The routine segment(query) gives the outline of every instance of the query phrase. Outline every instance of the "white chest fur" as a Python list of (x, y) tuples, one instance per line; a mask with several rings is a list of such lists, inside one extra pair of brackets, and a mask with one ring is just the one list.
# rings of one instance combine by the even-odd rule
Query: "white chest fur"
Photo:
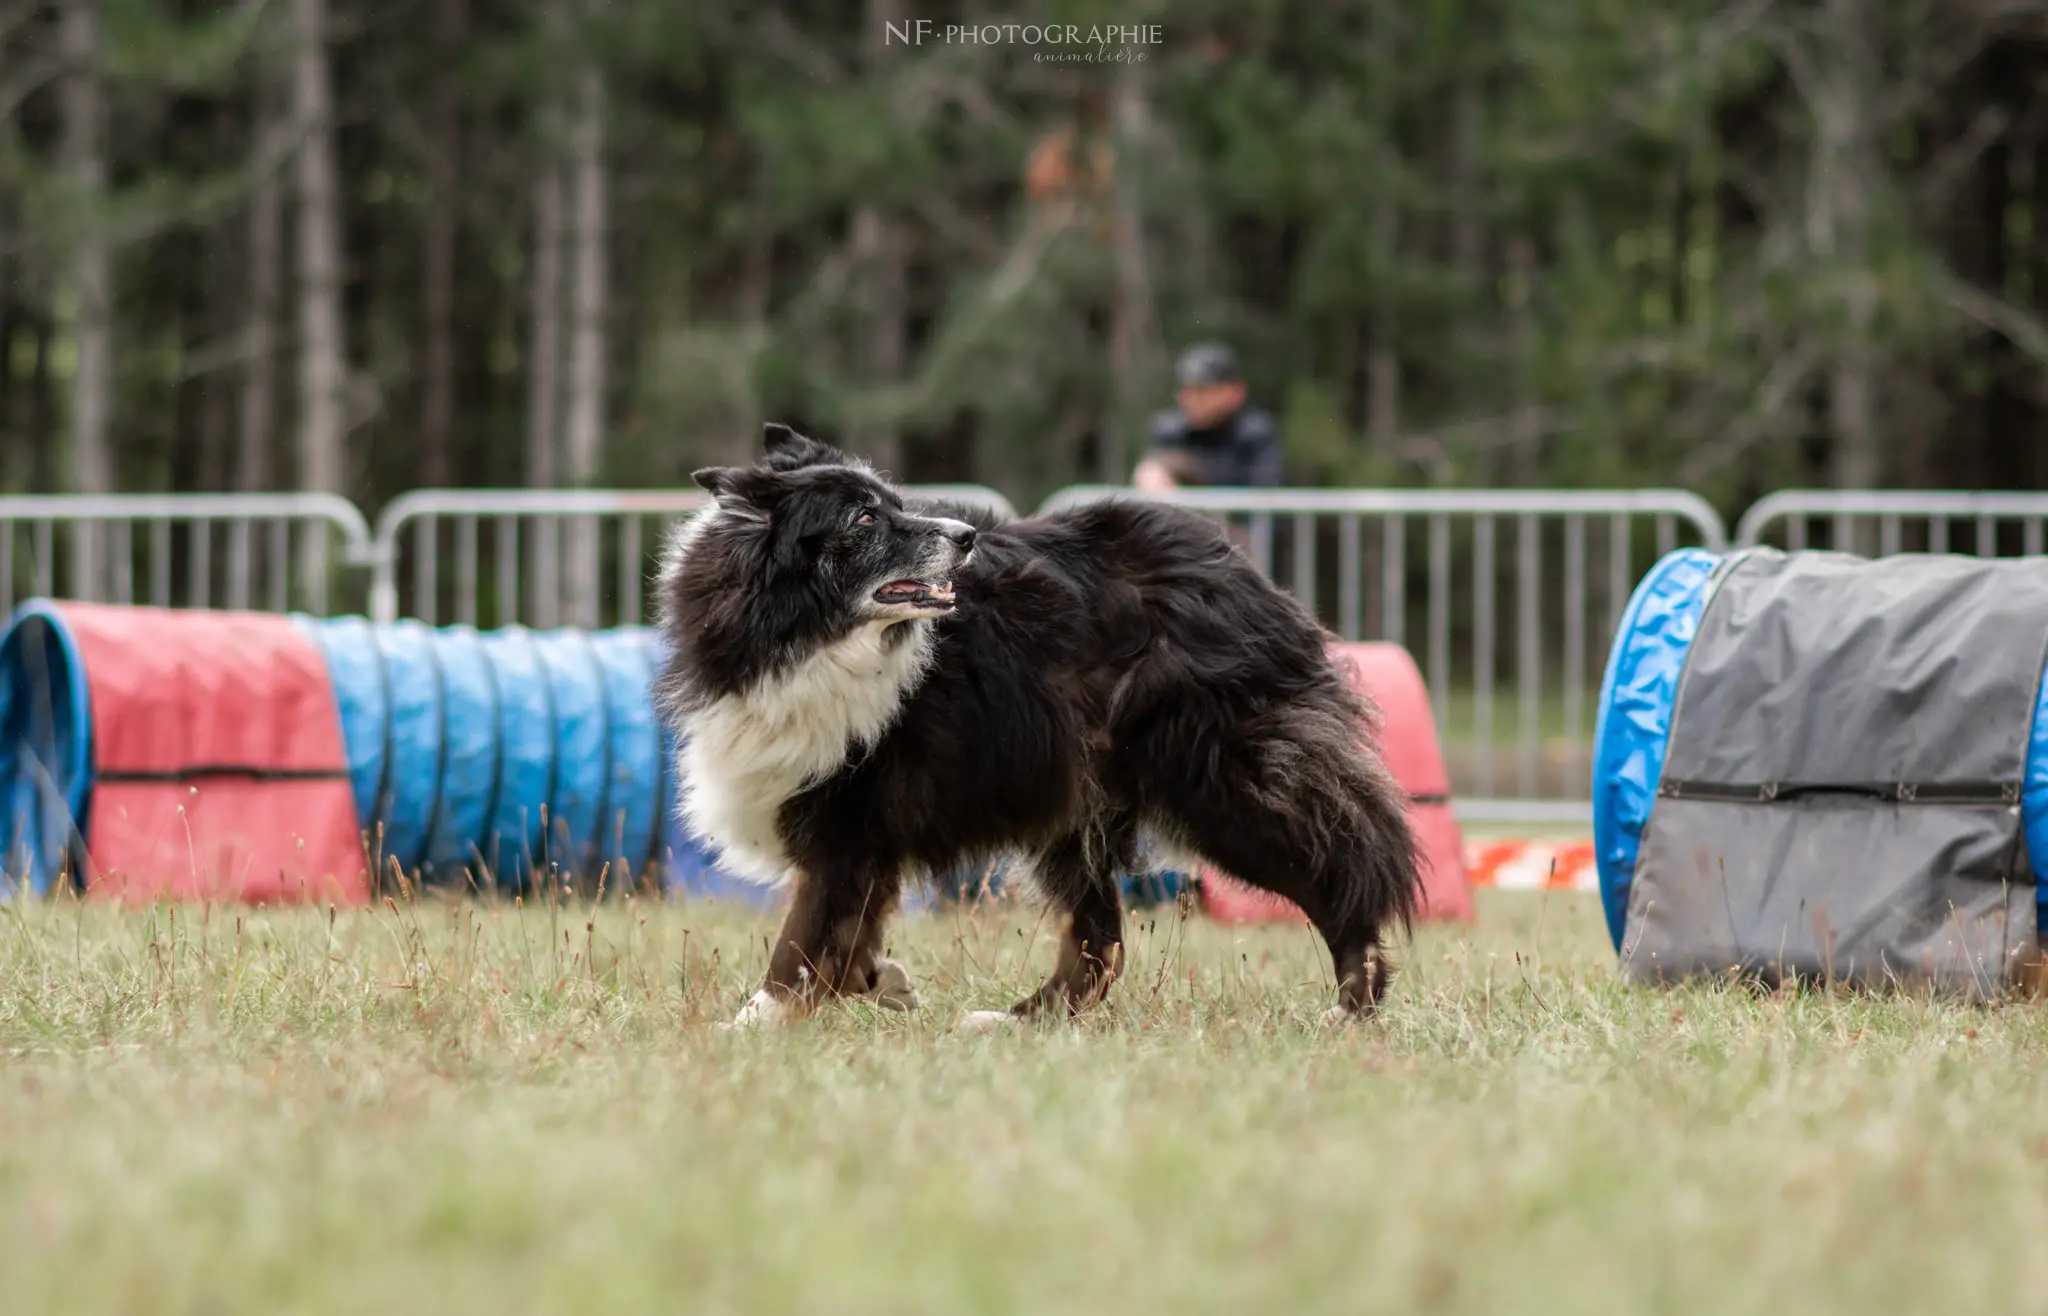
[(853, 754), (876, 743), (921, 680), (932, 656), (933, 638), (928, 621), (913, 621), (910, 636), (886, 637), (882, 625), (866, 625), (743, 693), (719, 699), (686, 718), (687, 741), (678, 759), (684, 813), (694, 832), (716, 845), (727, 868), (737, 876), (773, 885), (787, 880), (793, 863), (775, 825), (782, 805), (800, 790), (838, 768)]

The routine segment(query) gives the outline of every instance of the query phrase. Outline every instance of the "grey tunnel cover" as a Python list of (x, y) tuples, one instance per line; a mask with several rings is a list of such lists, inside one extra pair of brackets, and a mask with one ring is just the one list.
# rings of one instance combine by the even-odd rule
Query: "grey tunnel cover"
[(1736, 971), (1774, 983), (1789, 977), (1935, 987), (1976, 998), (2000, 994), (2034, 943), (2035, 888), (2022, 833), (2020, 789), (2048, 639), (2048, 562), (1917, 555), (1868, 560), (1844, 554), (1755, 549), (1730, 557), (1718, 571), (1679, 685), (1662, 776), (1640, 848), (1621, 951), (1625, 973), (1641, 982)]

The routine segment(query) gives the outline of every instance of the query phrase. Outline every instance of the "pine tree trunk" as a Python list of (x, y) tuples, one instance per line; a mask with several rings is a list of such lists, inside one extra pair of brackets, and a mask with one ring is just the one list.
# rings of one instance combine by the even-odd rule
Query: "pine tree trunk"
[[(852, 353), (863, 385), (879, 389), (900, 381), (904, 370), (907, 344), (905, 272), (906, 255), (899, 225), (878, 203), (867, 199), (856, 208), (851, 225), (851, 242), (858, 274), (858, 312), (853, 331), (859, 336)], [(848, 437), (852, 446), (881, 470), (902, 476), (900, 433), (895, 421), (866, 424)], [(886, 77), (886, 33), (889, 25), (901, 21), (900, 0), (867, 0), (864, 30), (868, 43), (868, 76), (874, 80)]]
[(52, 492), (56, 483), (51, 467), (51, 455), (54, 444), (54, 403), (50, 366), (54, 327), (46, 313), (34, 321), (33, 342), (29, 381), (28, 419), (25, 428), (31, 459), (29, 489), (33, 492)]
[(1536, 340), (1532, 310), (1537, 263), (1533, 241), (1524, 233), (1518, 233), (1507, 242), (1507, 260), (1513, 299), (1508, 309), (1510, 324), (1510, 353), (1512, 361), (1510, 427), (1513, 479), (1524, 488), (1540, 483), (1543, 430), (1536, 376)]
[[(27, 463), (22, 447), (22, 431), (15, 414), (16, 387), (13, 362), (15, 337), (21, 321), (17, 279), (13, 260), (0, 256), (0, 492), (12, 492)], [(0, 241), (12, 234), (0, 229)], [(7, 582), (0, 579), (0, 591), (6, 590)], [(8, 533), (7, 529), (0, 529), (0, 536)]]
[(200, 391), (198, 424), (199, 452), (197, 489), (210, 492), (228, 487), (227, 471), (229, 450), (234, 430), (234, 411), (229, 380), (219, 371), (214, 371), (195, 382)]
[(1467, 69), (1455, 100), (1453, 134), (1453, 198), (1454, 214), (1452, 259), (1456, 273), (1467, 288), (1478, 291), (1484, 272), (1482, 268), (1485, 254), (1484, 203), (1480, 153), (1484, 130), (1482, 92), (1477, 73)]
[(263, 161), (276, 130), (270, 87), (258, 89), (251, 156), (258, 159), (260, 170), (249, 203), (247, 276), (235, 486), (247, 492), (276, 488), (275, 467), (278, 327), (283, 295), (283, 184), (275, 169), (266, 167)]
[[(564, 231), (564, 173), (550, 132), (544, 132), (540, 164), (534, 187), (534, 230), (527, 355), (528, 396), (526, 478), (529, 486), (540, 490), (556, 486), (559, 476), (562, 262)], [(538, 519), (526, 547), (527, 621), (542, 626), (556, 625), (555, 605), (558, 597), (559, 525), (552, 517)]]
[(454, 284), (459, 205), (460, 118), (454, 67), (466, 25), (465, 0), (437, 0), (436, 17), (442, 64), (436, 75), (430, 110), (429, 194), (422, 255), (424, 328), (420, 433), (420, 482), (428, 487), (445, 486), (453, 481), (452, 430), (454, 404)]
[(1123, 64), (1118, 67), (1111, 112), (1116, 152), (1110, 215), (1116, 284), (1110, 319), (1111, 406), (1098, 449), (1098, 478), (1102, 483), (1121, 484), (1130, 478), (1134, 443), (1139, 442), (1152, 381), (1146, 369), (1153, 314), (1143, 228), (1143, 192), (1139, 169), (1150, 114), (1139, 64)]
[[(105, 100), (99, 76), (99, 17), (97, 0), (67, 0), (61, 18), (60, 41), (67, 68), (61, 95), (63, 122), (61, 150), (73, 223), (71, 277), (76, 302), (75, 359), (71, 398), (71, 486), (84, 494), (113, 492), (115, 480), (109, 433), (112, 398), (112, 329), (110, 256), (103, 221), (106, 186), (104, 147)], [(97, 596), (103, 546), (96, 526), (80, 525), (75, 535), (71, 593), (79, 598)]]
[[(2048, 397), (2037, 393), (2031, 437), (2025, 444), (2028, 489), (2039, 489), (2048, 483)], [(2030, 193), (2028, 209), (2037, 236), (2048, 223), (2048, 132), (2036, 137), (2029, 169)], [(2032, 259), (2028, 282), (2032, 292), (2032, 310), (2037, 319), (2048, 320), (2048, 242), (2038, 238), (2033, 244)]]
[[(197, 490), (211, 492), (231, 488), (230, 465), (235, 432), (232, 379), (225, 369), (208, 369), (186, 385), (199, 391), (199, 452)], [(197, 289), (197, 303), (192, 318), (197, 324), (197, 342), (227, 341), (239, 331), (238, 274), (233, 262), (216, 258), (207, 262)], [(209, 226), (203, 239), (207, 247), (220, 252), (232, 251), (236, 244), (228, 220)]]
[(68, 69), (62, 88), (63, 126), (62, 151), (75, 224), (71, 275), (77, 302), (75, 338), (77, 356), (73, 379), (71, 421), (71, 484), (81, 492), (111, 492), (114, 480), (108, 433), (112, 391), (110, 276), (109, 250), (101, 224), (106, 185), (104, 149), (104, 97), (98, 74), (99, 21), (97, 0), (67, 0), (61, 20), (61, 42)]
[(1829, 402), (1834, 441), (1830, 465), (1832, 486), (1841, 489), (1875, 489), (1881, 477), (1881, 454), (1876, 419), (1874, 372), (1867, 343), (1868, 318), (1852, 318), (1849, 342), (1842, 347), (1829, 376)]
[(559, 161), (548, 151), (534, 182), (534, 226), (527, 354), (527, 426), (526, 481), (531, 488), (551, 488), (557, 483), (557, 450), (560, 398), (561, 332), (560, 317), (564, 192)]
[[(1807, 224), (1810, 239), (1823, 266), (1846, 291), (1842, 331), (1829, 372), (1829, 410), (1831, 426), (1830, 480), (1837, 489), (1876, 488), (1883, 470), (1876, 404), (1876, 358), (1871, 326), (1875, 312), (1868, 229), (1883, 174), (1877, 139), (1878, 69), (1874, 29), (1879, 19), (1867, 0), (1826, 0), (1815, 60), (1822, 71), (1818, 103), (1812, 105), (1816, 146), (1809, 159)], [(1859, 544), (1836, 545), (1855, 552)]]
[[(1399, 9), (1387, 4), (1372, 8), (1367, 26), (1370, 78), (1364, 90), (1370, 115), (1384, 126), (1375, 153), (1382, 177), (1374, 189), (1371, 217), (1374, 267), (1378, 274), (1370, 299), (1367, 365), (1367, 442), (1375, 452), (1391, 456), (1398, 444), (1403, 400), (1399, 338), (1400, 298), (1394, 282), (1400, 270), (1403, 213), (1391, 189), (1400, 164), (1400, 145), (1391, 138), (1403, 72)], [(1457, 130), (1466, 126), (1462, 121), (1454, 126), (1452, 148), (1461, 152), (1471, 145)], [(1461, 248), (1468, 235), (1461, 227), (1454, 235)], [(1476, 160), (1459, 162), (1476, 168)]]
[[(859, 362), (861, 383), (871, 388), (883, 387), (901, 380), (906, 352), (905, 261), (898, 226), (878, 205), (866, 201), (856, 209), (851, 228), (851, 243), (858, 272), (859, 301), (853, 357)], [(865, 424), (848, 438), (852, 447), (881, 470), (901, 475), (900, 430), (893, 421)]]
[(296, 34), (294, 97), (298, 132), (297, 284), (299, 323), (299, 369), (298, 486), (307, 489), (340, 491), (344, 481), (346, 359), (340, 299), (339, 201), (333, 143), (333, 125), (325, 0), (293, 0)]
[[(1375, 295), (1367, 365), (1367, 435), (1376, 453), (1392, 454), (1398, 444), (1401, 402), (1401, 376), (1397, 340), (1397, 303), (1391, 289), (1383, 286)], [(1374, 230), (1381, 268), (1391, 270), (1397, 258), (1400, 234), (1399, 212), (1392, 200), (1382, 197), (1374, 207)]]
[[(346, 360), (342, 321), (338, 186), (336, 176), (325, 0), (292, 0), (296, 34), (293, 80), (298, 147), (297, 279), (299, 344), (298, 488), (340, 492), (344, 485)], [(308, 533), (301, 542), (300, 582), (311, 598), (324, 597), (328, 547), (323, 536)]]
[(595, 68), (586, 68), (578, 80), (578, 115), (572, 137), (574, 226), (570, 390), (565, 451), (568, 480), (580, 485), (593, 481), (601, 466), (605, 400), (606, 262), (607, 223), (602, 84)]
[[(585, 67), (578, 80), (576, 122), (572, 133), (573, 197), (573, 273), (571, 299), (570, 391), (564, 453), (569, 481), (578, 486), (591, 485), (601, 469), (605, 418), (606, 286), (607, 225), (602, 83), (595, 67)], [(599, 526), (592, 517), (572, 520), (568, 537), (569, 623), (591, 627), (598, 625), (597, 602), (600, 593)]]

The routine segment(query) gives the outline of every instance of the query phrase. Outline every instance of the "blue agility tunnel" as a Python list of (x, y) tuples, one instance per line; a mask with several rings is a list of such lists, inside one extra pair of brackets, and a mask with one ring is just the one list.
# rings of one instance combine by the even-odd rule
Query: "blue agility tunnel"
[(662, 732), (650, 691), (655, 673), (643, 637), (635, 632), (616, 630), (594, 633), (589, 640), (601, 674), (607, 715), (606, 781), (599, 825), (591, 839), (594, 862), (608, 862), (632, 875), (629, 856), (647, 855), (640, 865), (659, 861), (661, 821), (674, 810), (667, 796), (668, 776)]
[(1626, 606), (1608, 661), (1598, 702), (1593, 759), (1593, 823), (1599, 888), (1611, 940), (1620, 947), (1632, 875), (1662, 769), (1679, 679), (1706, 601), (1706, 587), (1720, 556), (1690, 547), (1665, 556), (1639, 583)]
[(506, 630), (482, 634), (469, 627), (434, 628), (410, 620), (380, 627), (356, 618), (296, 620), (319, 644), (335, 686), (360, 820), (388, 875), (393, 865), (434, 884), (472, 883), (522, 891), (550, 871), (622, 888), (661, 862), (669, 782), (650, 689), (653, 672), (647, 633), (639, 628), (606, 632)]
[(1600, 890), (1610, 933), (1629, 978), (1646, 982), (1736, 972), (1770, 981), (1819, 979), (1871, 986), (1910, 983), (1979, 998), (2000, 994), (2035, 971), (2048, 908), (2048, 560), (1913, 554), (1870, 560), (1846, 554), (1750, 548), (1722, 556), (1691, 548), (1664, 557), (1633, 591), (1609, 656), (1599, 703), (1593, 762), (1593, 819)]
[(90, 704), (84, 666), (70, 632), (52, 604), (35, 599), (18, 607), (0, 641), (0, 874), (25, 875), (27, 888), (37, 895), (47, 894), (77, 849), (92, 789)]
[[(347, 790), (366, 853), (385, 883), (401, 872), (407, 882), (529, 891), (550, 873), (619, 891), (652, 876), (668, 894), (767, 907), (782, 893), (734, 878), (679, 817), (675, 771), (679, 744), (658, 715), (651, 687), (665, 657), (657, 632), (641, 627), (596, 632), (436, 627), (409, 620), (381, 626), (357, 617), (294, 617), (279, 626), (297, 646), (310, 641), (306, 665), (332, 692)], [(0, 643), (0, 872), (27, 877), (27, 887), (39, 895), (84, 854), (95, 789), (92, 702), (77, 641), (57, 606), (33, 601), (20, 609)], [(966, 867), (906, 893), (906, 908), (1003, 889), (1007, 862)], [(107, 641), (101, 654), (155, 655), (162, 623), (148, 609), (118, 610), (125, 639)], [(1173, 899), (1183, 883), (1178, 874), (1148, 873), (1125, 879), (1125, 898), (1140, 904)], [(186, 664), (201, 687), (209, 668), (203, 654)], [(179, 624), (245, 615), (188, 612)], [(349, 833), (346, 798), (337, 807), (339, 832)], [(140, 712), (151, 716), (161, 700), (151, 697)]]

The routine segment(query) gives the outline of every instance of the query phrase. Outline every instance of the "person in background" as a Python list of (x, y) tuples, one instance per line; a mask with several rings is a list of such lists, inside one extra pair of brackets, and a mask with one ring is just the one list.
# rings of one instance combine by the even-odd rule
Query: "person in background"
[(1272, 415), (1248, 403), (1248, 389), (1234, 353), (1222, 344), (1206, 343), (1187, 348), (1177, 363), (1177, 408), (1154, 418), (1146, 456), (1134, 470), (1133, 485), (1144, 492), (1166, 492), (1184, 486), (1276, 486), (1282, 483), (1281, 448)]

